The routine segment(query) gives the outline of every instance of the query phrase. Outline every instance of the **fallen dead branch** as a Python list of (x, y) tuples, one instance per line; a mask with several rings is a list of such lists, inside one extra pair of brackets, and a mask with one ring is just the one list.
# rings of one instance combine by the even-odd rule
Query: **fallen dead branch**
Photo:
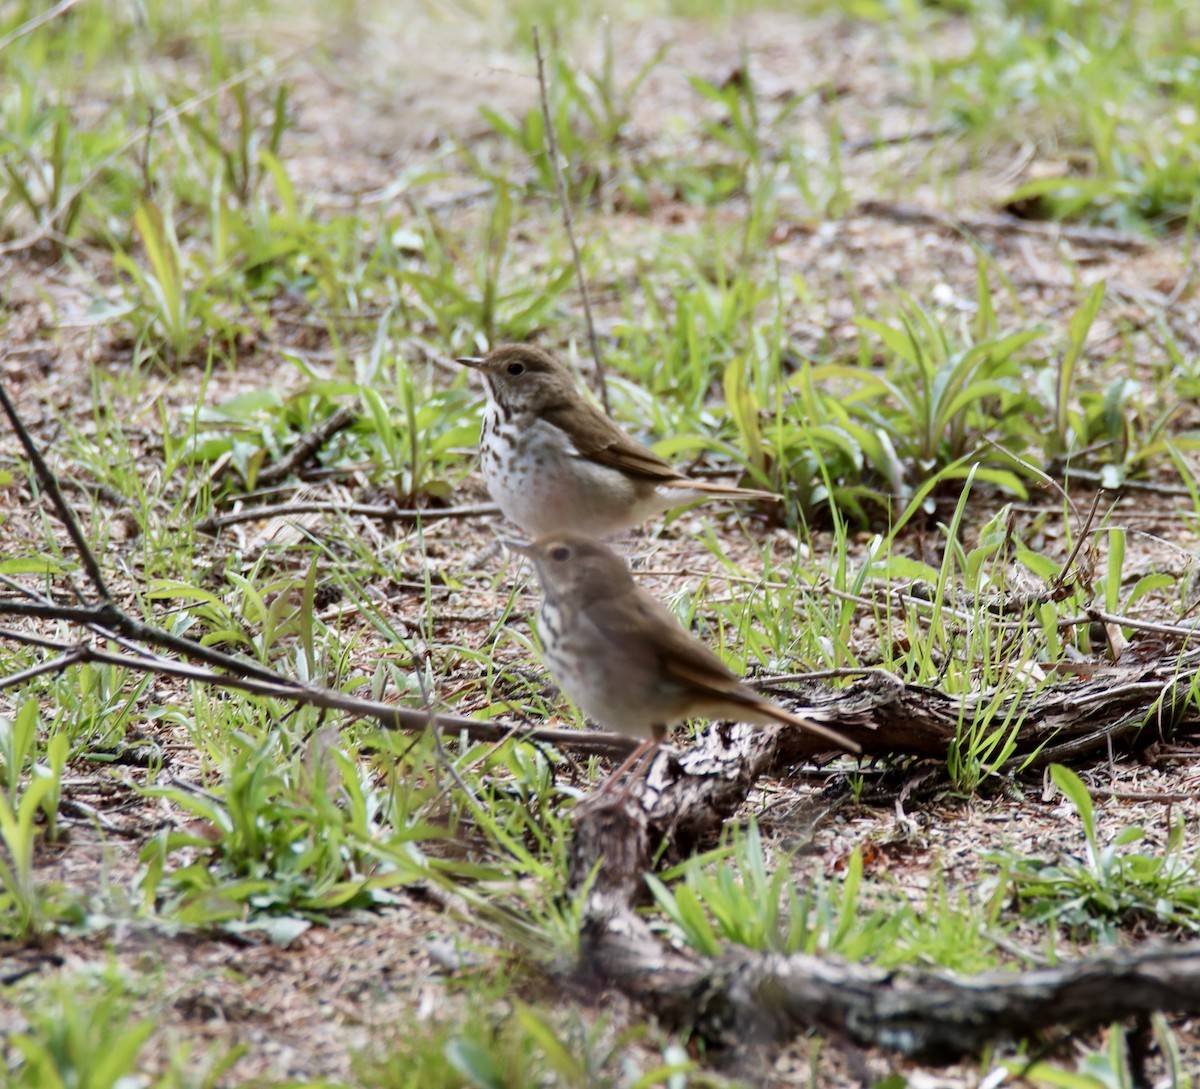
[(880, 969), (805, 955), (766, 954), (743, 950), (710, 959), (677, 950), (658, 938), (634, 908), (646, 896), (642, 876), (653, 869), (657, 845), (668, 842), (668, 860), (683, 856), (743, 803), (757, 778), (776, 766), (780, 730), (711, 730), (695, 749), (679, 757), (661, 754), (625, 800), (580, 810), (570, 855), (572, 888), (584, 897), (580, 972), (614, 986), (647, 1006), (666, 1024), (690, 1029), (714, 1048), (737, 1050), (775, 1045), (809, 1030), (933, 1062), (948, 1062), (980, 1051), (992, 1042), (1032, 1037), (1055, 1027), (1085, 1029), (1158, 1011), (1192, 1013), (1200, 1010), (1200, 945), (1113, 954), (1029, 971), (961, 977), (948, 972)]
[(286, 454), (273, 464), (262, 468), (256, 476), (256, 485), (265, 487), (282, 479), (307, 462), (331, 437), (352, 424), (357, 417), (357, 413), (343, 405), (312, 428), (295, 443)]
[(212, 533), (230, 525), (309, 513), (323, 513), (379, 519), (383, 521), (423, 521), (428, 522), (453, 518), (473, 518), (498, 513), (496, 504), (488, 503), (439, 508), (400, 508), (385, 504), (345, 504), (323, 501), (298, 501), (296, 502), (258, 506), (207, 518), (196, 523), (198, 532)]

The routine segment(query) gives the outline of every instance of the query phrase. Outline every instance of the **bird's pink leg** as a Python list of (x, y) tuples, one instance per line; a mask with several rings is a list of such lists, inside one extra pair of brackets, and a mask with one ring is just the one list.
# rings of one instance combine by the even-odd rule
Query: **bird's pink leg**
[[(656, 738), (643, 741), (604, 782), (593, 797), (598, 799), (610, 793), (624, 774), (648, 762), (661, 744), (660, 740)], [(633, 785), (637, 782), (638, 776), (631, 774), (628, 782), (616, 799), (618, 803), (623, 803), (627, 798)]]

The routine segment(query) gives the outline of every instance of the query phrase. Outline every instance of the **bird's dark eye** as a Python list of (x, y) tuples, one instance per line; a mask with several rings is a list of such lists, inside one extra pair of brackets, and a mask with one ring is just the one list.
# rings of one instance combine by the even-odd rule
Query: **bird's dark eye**
[(559, 546), (551, 550), (550, 555), (553, 560), (561, 562), (567, 560), (570, 556), (570, 550), (565, 546)]
[(508, 373), (513, 376), (518, 376), (524, 373), (524, 365), (518, 362), (511, 362), (506, 368)]

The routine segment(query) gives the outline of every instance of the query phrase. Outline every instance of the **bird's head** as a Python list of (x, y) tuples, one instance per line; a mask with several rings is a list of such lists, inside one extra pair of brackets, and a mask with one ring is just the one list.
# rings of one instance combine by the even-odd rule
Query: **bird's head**
[(506, 411), (535, 412), (571, 403), (582, 397), (572, 377), (563, 365), (542, 349), (528, 345), (506, 344), (496, 348), (484, 357), (459, 357), (457, 362), (483, 372), (490, 398)]
[(580, 609), (591, 602), (621, 595), (633, 586), (633, 579), (623, 559), (601, 542), (576, 533), (554, 533), (530, 542), (504, 541), (509, 548), (530, 558), (536, 567), (547, 600)]

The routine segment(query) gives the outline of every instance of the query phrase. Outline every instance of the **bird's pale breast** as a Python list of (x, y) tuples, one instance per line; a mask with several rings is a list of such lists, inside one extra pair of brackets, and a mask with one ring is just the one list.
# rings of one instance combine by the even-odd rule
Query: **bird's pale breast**
[(663, 683), (656, 658), (615, 642), (589, 620), (586, 611), (568, 613), (554, 603), (545, 602), (539, 616), (538, 628), (546, 661), (563, 692), (589, 717), (605, 729), (640, 739), (650, 739), (684, 718), (687, 696), (675, 682)]
[(643, 520), (662, 505), (653, 505), (645, 514), (642, 493), (650, 490), (621, 472), (580, 456), (564, 431), (530, 414), (512, 414), (505, 419), (492, 405), (486, 409), (481, 437), (481, 464), (488, 490), (506, 517), (534, 537), (564, 529), (597, 536), (618, 532)]

